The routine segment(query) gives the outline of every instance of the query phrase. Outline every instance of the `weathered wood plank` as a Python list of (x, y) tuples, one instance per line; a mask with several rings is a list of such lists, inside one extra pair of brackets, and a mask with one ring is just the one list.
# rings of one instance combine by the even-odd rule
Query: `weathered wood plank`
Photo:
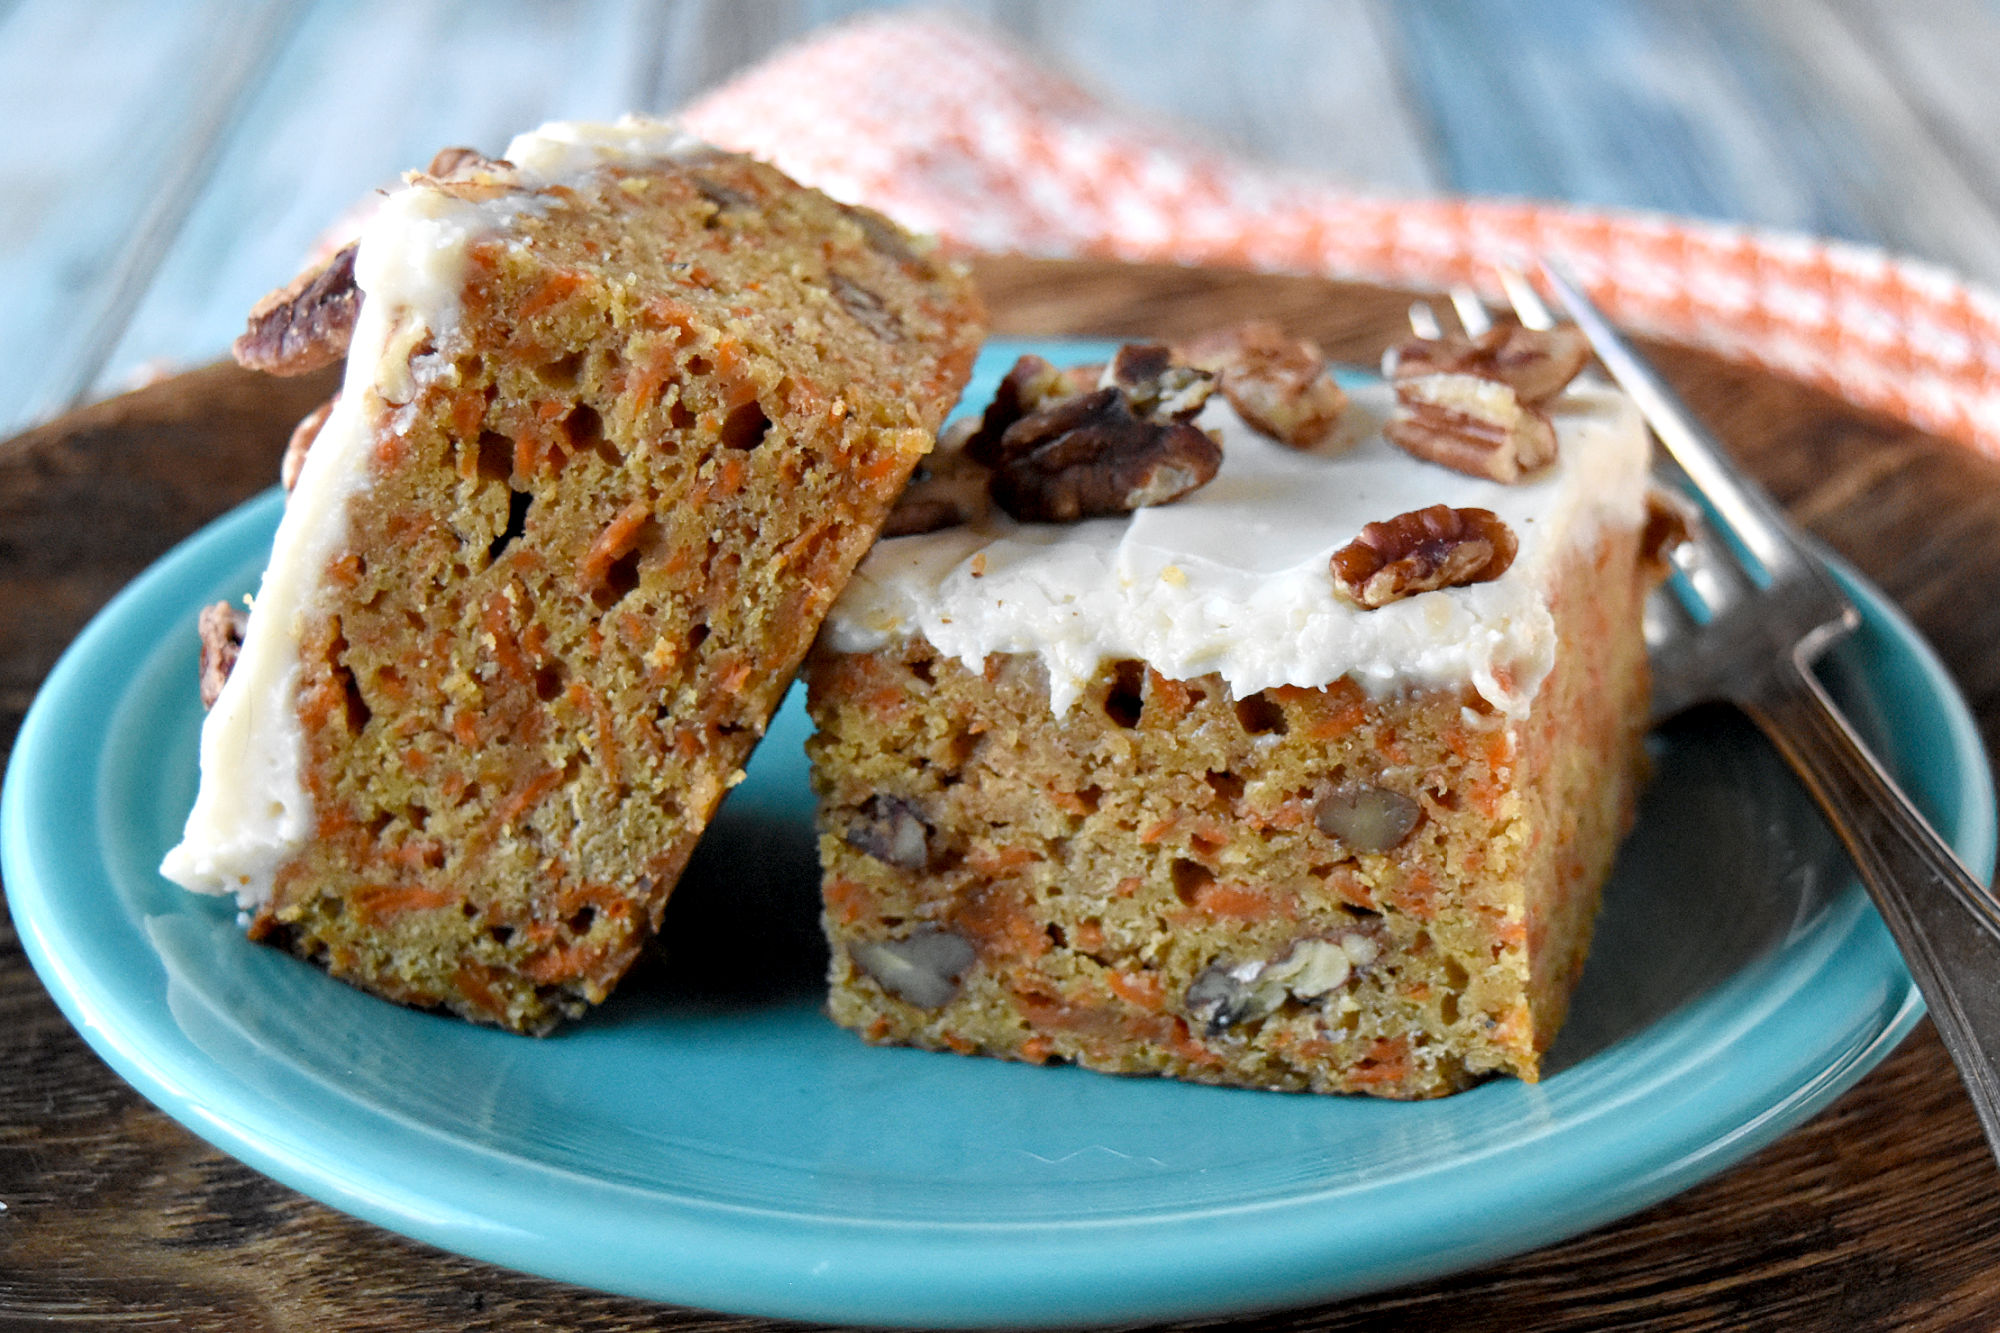
[(164, 6), (129, 0), (81, 6), (59, 0), (30, 0), (9, 10), (0, 29), (0, 123), (13, 128), (0, 155), (0, 289), (8, 295), (0, 327), (0, 435), (71, 404), (93, 381), (213, 163), (215, 146), (292, 18), (285, 8), (235, 0)]
[(452, 0), (363, 0), (318, 6), (285, 49), (227, 144), (219, 164), (97, 385), (104, 392), (151, 363), (207, 359), (225, 351), (253, 301), (294, 274), (317, 235), (372, 190), (394, 182), (403, 170), (422, 167), (441, 146), (465, 143), (497, 154), (514, 133), (553, 118), (605, 118), (631, 108), (644, 94), (653, 57), (646, 35), (646, 8), (632, 0), (596, 0), (554, 8), (521, 0), (470, 6)]
[[(1988, 176), (1981, 189), (1980, 164), (1943, 142), (1912, 104), (1913, 87), (1927, 83), (1923, 72), (1898, 73), (1885, 63), (1878, 36), (1887, 12), (1879, 6), (1868, 11), (1874, 21), (1863, 25), (1824, 0), (1770, 0), (1753, 6), (1710, 5), (1717, 22), (1739, 21), (1756, 34), (1759, 64), (1777, 85), (1771, 112), (1776, 136), (1801, 154), (1799, 169), (1810, 171), (1822, 190), (1842, 196), (1870, 236), (1891, 248), (1943, 263), (1991, 283), (2000, 283), (2000, 216)], [(1969, 43), (1970, 58), (1984, 66), (1988, 80), (2000, 71), (1990, 26), (1986, 41)], [(1903, 6), (1896, 30), (1915, 33), (1930, 25), (1919, 15), (1925, 6)], [(1982, 126), (1989, 139), (1995, 122), (1989, 117)]]
[(1419, 0), (1394, 6), (1400, 55), (1419, 104), (1428, 110), (1451, 190), (1480, 194), (1527, 195), (1605, 206), (1647, 208), (1876, 240), (1850, 200), (1824, 190), (1817, 166), (1789, 146), (1795, 126), (1773, 102), (1762, 47), (1745, 51), (1719, 34), (1730, 7), (1655, 0), (1608, 6), (1587, 0), (1477, 4), (1454, 0)]

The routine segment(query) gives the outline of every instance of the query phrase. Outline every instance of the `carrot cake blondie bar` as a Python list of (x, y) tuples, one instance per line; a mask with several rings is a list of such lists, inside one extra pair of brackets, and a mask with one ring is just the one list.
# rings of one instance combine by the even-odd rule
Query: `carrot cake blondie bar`
[(981, 336), (982, 312), (966, 275), (881, 218), (800, 187), (769, 166), (696, 143), (669, 124), (628, 119), (613, 125), (554, 124), (517, 138), (500, 161), (453, 149), (381, 202), (356, 244), (258, 306), (237, 351), (243, 363), (285, 374), (348, 358), (338, 400), (301, 426), (285, 465), (293, 489), (246, 626), (210, 615), (207, 683), (220, 688), (203, 730), (201, 792), (163, 872), (188, 888), (237, 895), (253, 937), (284, 946), (385, 997), (536, 1033), (604, 998), (653, 931), (699, 833), (741, 771), (828, 607), (869, 545), (963, 383)]
[(1504, 331), (1491, 340), (1405, 348), (1397, 381), (1338, 395), (1311, 348), (1287, 350), (1268, 327), (1180, 348), (1126, 348), (1109, 368), (1064, 371), (1024, 358), (958, 455), (938, 458), (911, 503), (952, 506), (935, 531), (879, 542), (835, 607), (809, 665), (833, 1017), (873, 1041), (1262, 1088), (1428, 1098), (1498, 1071), (1535, 1079), (1584, 960), (1601, 887), (1635, 804), (1648, 690), (1640, 605), (1662, 568), (1647, 539), (1649, 440), (1632, 404), (1606, 388), (1562, 389), (1585, 358), (1575, 338)]

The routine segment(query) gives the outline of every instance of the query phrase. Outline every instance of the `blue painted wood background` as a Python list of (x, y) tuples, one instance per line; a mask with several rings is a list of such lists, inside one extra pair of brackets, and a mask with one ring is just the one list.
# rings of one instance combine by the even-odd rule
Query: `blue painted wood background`
[[(1921, 256), (2000, 287), (2000, 0), (970, 0), (960, 4), (1120, 104), (1156, 112), (1231, 150), (1387, 193), (1472, 192), (1656, 209), (1826, 233)], [(855, 0), (308, 0), (290, 4), (240, 0), (0, 0), (0, 427), (0, 436), (159, 368), (221, 355), (254, 298), (290, 276), (315, 234), (354, 199), (451, 142), (498, 150), (514, 132), (551, 118), (669, 110), (812, 28), (879, 5)]]

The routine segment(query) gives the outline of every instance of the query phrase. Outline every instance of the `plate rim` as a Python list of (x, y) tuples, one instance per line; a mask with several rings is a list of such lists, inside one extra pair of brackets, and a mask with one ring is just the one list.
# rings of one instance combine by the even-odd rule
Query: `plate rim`
[[(21, 727), (0, 792), (0, 852), (16, 926), (31, 962), (69, 1020), (112, 1068), (162, 1110), (215, 1146), (293, 1188), (377, 1225), (476, 1259), (623, 1294), (782, 1317), (879, 1323), (1052, 1324), (1232, 1313), (1356, 1294), (1495, 1261), (1623, 1216), (1711, 1176), (1768, 1143), (1837, 1097), (1890, 1052), (1923, 1012), (1905, 974), (1901, 999), (1868, 1039), (1720, 1138), (1656, 1164), (1585, 1206), (1515, 1217), (1503, 1237), (1460, 1230), (1453, 1242), (1416, 1253), (1381, 1255), (1357, 1270), (1328, 1272), (1325, 1240), (1299, 1239), (1297, 1214), (1314, 1206), (1296, 1195), (1232, 1213), (1225, 1274), (1189, 1278), (1182, 1251), (1124, 1267), (1112, 1283), (1073, 1235), (1116, 1227), (1151, 1233), (1185, 1224), (1185, 1216), (1048, 1227), (1061, 1236), (1015, 1238), (1047, 1266), (1036, 1276), (1042, 1291), (1022, 1291), (977, 1266), (996, 1234), (991, 1224), (846, 1226), (818, 1219), (822, 1260), (839, 1271), (823, 1282), (797, 1271), (774, 1287), (776, 1268), (711, 1257), (702, 1273), (608, 1272), (598, 1256), (551, 1253), (542, 1233), (420, 1207), (342, 1177), (333, 1164), (206, 1097), (187, 1067), (148, 1042), (71, 968), (74, 957), (35, 859), (37, 839), (31, 816), (50, 748), (61, 746), (60, 721), (85, 705), (74, 696), (109, 644), (151, 621), (150, 612), (217, 559), (217, 551), (274, 522), (283, 499), (272, 490), (238, 507), (177, 545), (101, 610), (50, 673)], [(1836, 564), (1869, 619), (1928, 687), (1927, 710), (1950, 734), (1949, 764), (1960, 798), (1957, 810), (1936, 812), (1956, 827), (1958, 851), (1984, 876), (1991, 876), (1995, 841), (1993, 781), (1978, 730), (1954, 682), (1927, 642), (1878, 589)], [(658, 1242), (678, 1258), (727, 1235), (754, 1248), (771, 1242), (737, 1234), (770, 1215), (688, 1207), (658, 1223)], [(858, 1233), (880, 1228), (921, 1237), (930, 1264), (899, 1282), (864, 1273), (875, 1241)], [(981, 358), (1054, 347), (1085, 356), (1102, 340), (995, 339)], [(1850, 921), (1843, 942), (1894, 952), (1871, 908)], [(960, 1283), (940, 1300), (936, 1284)], [(101, 706), (107, 727), (117, 699)]]

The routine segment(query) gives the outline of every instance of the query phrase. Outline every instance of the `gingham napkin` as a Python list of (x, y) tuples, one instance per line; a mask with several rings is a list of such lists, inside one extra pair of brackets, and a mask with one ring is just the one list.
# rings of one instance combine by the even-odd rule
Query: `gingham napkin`
[(1664, 216), (1473, 199), (1386, 200), (1355, 195), (1270, 168), (1233, 161), (1139, 118), (1109, 108), (963, 16), (904, 11), (835, 28), (766, 61), (684, 110), (689, 127), (713, 142), (767, 158), (800, 179), (974, 250), (1242, 266), (1425, 287), (1489, 280), (1491, 267), (1546, 253), (1565, 258), (1604, 309), (1622, 325), (1784, 372), (2000, 457), (2000, 299), (1938, 268), (1858, 245)]

